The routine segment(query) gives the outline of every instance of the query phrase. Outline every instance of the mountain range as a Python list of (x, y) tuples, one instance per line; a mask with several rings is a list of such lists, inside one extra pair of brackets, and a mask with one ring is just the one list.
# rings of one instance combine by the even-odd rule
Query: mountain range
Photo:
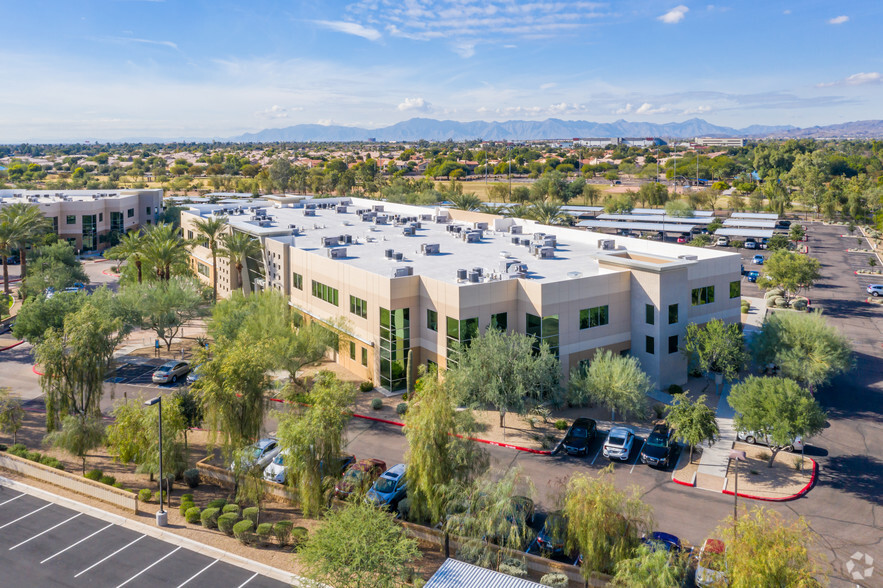
[(510, 120), (501, 122), (489, 121), (475, 121), (465, 122), (424, 118), (414, 118), (385, 127), (370, 129), (351, 126), (303, 124), (242, 134), (225, 140), (235, 142), (337, 142), (377, 140), (382, 141), (457, 141), (478, 139), (499, 141), (584, 138), (595, 137), (656, 137), (686, 139), (700, 136), (760, 138), (772, 137), (779, 138), (795, 137), (806, 138), (860, 138), (883, 137), (883, 121), (872, 120), (803, 128), (788, 125), (778, 126), (753, 125), (740, 129), (715, 125), (698, 118), (662, 124), (621, 120), (610, 123), (600, 123), (580, 120), (570, 121), (552, 118), (541, 121)]

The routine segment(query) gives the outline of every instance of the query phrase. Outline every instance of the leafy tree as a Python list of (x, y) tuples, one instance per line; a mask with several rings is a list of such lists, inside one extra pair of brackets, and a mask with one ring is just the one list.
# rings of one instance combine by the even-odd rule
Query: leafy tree
[(51, 225), (48, 218), (44, 216), (39, 206), (22, 202), (18, 202), (7, 205), (0, 210), (0, 223), (7, 221), (14, 227), (12, 244), (18, 249), (21, 267), (21, 277), (25, 278), (27, 274), (27, 248), (38, 242), (43, 234), (49, 232)]
[(677, 397), (667, 409), (666, 421), (674, 430), (675, 435), (680, 441), (690, 445), (690, 460), (692, 461), (694, 447), (703, 442), (714, 443), (719, 434), (715, 411), (706, 405), (706, 395), (701, 395), (695, 402), (689, 399), (686, 395), (682, 394)]
[(801, 225), (795, 223), (791, 225), (788, 238), (790, 240), (795, 242), (800, 241), (805, 237), (806, 233), (805, 228)]
[(777, 287), (782, 288), (786, 301), (792, 295), (796, 295), (805, 289), (811, 288), (814, 283), (821, 276), (819, 260), (807, 256), (780, 249), (772, 254), (764, 263), (764, 273), (757, 281), (760, 288), (769, 289)]
[(235, 231), (221, 236), (222, 247), (219, 251), (221, 255), (229, 260), (230, 264), (234, 266), (237, 275), (238, 275), (242, 290), (244, 295), (248, 297), (249, 291), (249, 282), (247, 278), (247, 259), (260, 254), (260, 243), (253, 237), (245, 233)]
[(582, 194), (584, 205), (589, 206), (594, 206), (596, 201), (600, 198), (601, 194), (601, 190), (596, 185), (585, 183), (582, 189)]
[(749, 376), (745, 381), (733, 386), (728, 398), (728, 403), (736, 411), (735, 422), (738, 429), (744, 431), (752, 431), (758, 437), (766, 436), (770, 442), (771, 455), (768, 466), (772, 467), (776, 455), (783, 448), (790, 445), (796, 436), (810, 437), (820, 431), (824, 427), (826, 415), (812, 395), (793, 380), (786, 378)]
[(24, 297), (28, 297), (40, 295), (49, 288), (59, 292), (68, 287), (72, 287), (76, 283), (88, 283), (89, 279), (75, 254), (74, 248), (64, 241), (58, 241), (53, 244), (40, 247), (36, 249), (31, 268), (22, 288)]
[(580, 473), (573, 475), (567, 485), (564, 501), (564, 512), (568, 519), (567, 548), (583, 555), (581, 572), (587, 580), (599, 573), (612, 573), (620, 561), (629, 559), (640, 542), (640, 537), (652, 529), (651, 507), (640, 500), (638, 488), (634, 488), (628, 492), (616, 489), (613, 478), (613, 467), (611, 463), (597, 478)]
[(65, 416), (62, 420), (62, 425), (60, 429), (49, 432), (43, 439), (44, 444), (64, 451), (82, 460), (82, 471), (84, 476), (87, 453), (101, 445), (104, 437), (104, 425), (100, 417), (82, 414)]
[(433, 371), (423, 375), (418, 381), (411, 396), (405, 418), (405, 434), (408, 441), (407, 463), (408, 497), (410, 501), (409, 519), (417, 521), (441, 522), (444, 516), (448, 485), (452, 482), (469, 480), (473, 472), (484, 469), (488, 461), (487, 453), (467, 437), (475, 433), (476, 426), (470, 411), (457, 411), (455, 396), (450, 384), (439, 380), (437, 372)]
[(732, 380), (745, 365), (747, 358), (743, 336), (737, 323), (725, 323), (719, 319), (713, 319), (701, 326), (694, 323), (688, 323), (684, 340), (684, 351), (688, 358), (695, 360), (699, 368), (703, 371), (718, 374), (728, 380)]
[(705, 247), (711, 243), (711, 237), (706, 234), (699, 234), (690, 240), (688, 244), (692, 246), (699, 247)]
[(775, 234), (768, 240), (767, 245), (767, 249), (771, 251), (786, 250), (790, 248), (791, 244), (788, 236), (781, 234)]
[(799, 381), (812, 390), (827, 383), (836, 375), (851, 369), (854, 361), (850, 341), (839, 333), (835, 327), (829, 325), (821, 313), (776, 313), (769, 314), (761, 331), (752, 341), (751, 350), (756, 362), (761, 365), (777, 365), (784, 376)]
[(199, 219), (194, 222), (195, 231), (198, 237), (204, 240), (204, 244), (210, 249), (212, 257), (213, 293), (213, 301), (217, 301), (217, 257), (222, 236), (225, 232), (227, 228), (227, 217), (220, 216), (206, 219)]
[(457, 364), (445, 374), (464, 401), (494, 406), (500, 413), (500, 426), (504, 426), (504, 419), (507, 412), (522, 413), (532, 405), (556, 398), (560, 371), (560, 364), (545, 342), (537, 347), (534, 337), (513, 332), (503, 333), (493, 327), (471, 340), (468, 347), (460, 349)]
[(637, 193), (637, 198), (643, 203), (648, 203), (652, 206), (666, 205), (666, 210), (668, 210), (667, 204), (669, 197), (668, 189), (663, 184), (656, 182), (648, 182), (641, 185)]
[(322, 371), (318, 375), (309, 395), (308, 407), (302, 411), (292, 410), (284, 415), (278, 426), (278, 434), (282, 448), (288, 452), (284, 459), (289, 471), (289, 483), (297, 488), (302, 511), (307, 515), (317, 515), (323, 507), (323, 497), (332, 484), (331, 465), (337, 462), (344, 444), (343, 434), (352, 414), (350, 406), (355, 401), (356, 391), (352, 384), (339, 380), (332, 372)]
[(673, 553), (663, 549), (652, 549), (647, 545), (640, 545), (629, 559), (617, 561), (612, 585), (631, 588), (669, 588), (682, 585), (686, 575), (687, 565), (686, 558), (679, 553)]
[(610, 214), (630, 214), (634, 206), (634, 200), (629, 192), (624, 194), (618, 194), (609, 196), (605, 202), (604, 207), (604, 212)]
[(300, 559), (303, 563), (308, 577), (324, 585), (359, 588), (391, 588), (405, 584), (410, 574), (410, 564), (419, 557), (416, 541), (408, 537), (389, 512), (362, 500), (349, 502), (340, 509), (327, 511), (323, 525), (318, 528), (299, 550)]
[[(115, 460), (126, 463), (135, 463), (137, 472), (150, 474), (151, 480), (159, 471), (159, 434), (158, 430), (159, 410), (153, 406), (145, 406), (139, 402), (117, 403), (113, 411), (114, 422), (106, 429), (106, 443), (108, 450)], [(173, 397), (164, 397), (162, 404), (163, 434), (163, 443), (162, 450), (164, 471), (179, 475), (187, 466), (185, 447), (182, 439), (187, 425), (181, 410), (179, 400)]]
[(738, 518), (734, 529), (732, 518), (720, 526), (716, 532), (726, 543), (725, 556), (728, 584), (732, 588), (753, 588), (759, 586), (785, 586), (799, 588), (820, 588), (826, 584), (826, 563), (822, 555), (815, 548), (819, 537), (802, 517), (789, 522), (778, 512), (757, 506), (749, 513)]
[(641, 369), (639, 360), (635, 357), (615, 354), (608, 350), (601, 350), (593, 357), (587, 369), (576, 369), (571, 372), (568, 399), (572, 405), (584, 405), (590, 402), (601, 404), (611, 410), (612, 421), (617, 411), (624, 415), (630, 414), (642, 417), (647, 411), (647, 394), (652, 388), (651, 381), (645, 372)]
[(665, 203), (665, 214), (674, 217), (690, 217), (694, 215), (694, 210), (688, 203), (681, 200), (673, 200)]
[(135, 284), (125, 287), (120, 298), (122, 303), (137, 320), (141, 328), (153, 331), (165, 344), (168, 350), (183, 326), (194, 319), (204, 315), (203, 300), (198, 282), (189, 278), (174, 278), (157, 284)]
[(11, 395), (11, 389), (4, 387), (0, 387), (0, 431), (11, 434), (13, 440), (13, 444), (17, 443), (17, 433), (22, 427), (24, 423), (25, 412), (20, 399)]
[(25, 340), (32, 344), (40, 343), (48, 329), (63, 329), (65, 317), (81, 308), (88, 299), (86, 292), (58, 292), (51, 297), (36, 296), (26, 299), (16, 317), (13, 333), (17, 338)]

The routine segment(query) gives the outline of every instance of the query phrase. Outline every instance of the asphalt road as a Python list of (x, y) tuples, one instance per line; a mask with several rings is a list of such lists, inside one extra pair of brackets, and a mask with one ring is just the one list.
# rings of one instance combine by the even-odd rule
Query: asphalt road
[(67, 508), (5, 487), (0, 486), (0, 583), (5, 586), (133, 587), (167, 587), (200, 586), (267, 588), (285, 587), (284, 583), (259, 574)]

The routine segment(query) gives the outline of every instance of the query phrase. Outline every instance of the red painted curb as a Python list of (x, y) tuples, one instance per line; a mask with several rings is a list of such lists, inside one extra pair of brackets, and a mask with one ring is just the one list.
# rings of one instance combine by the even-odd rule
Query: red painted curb
[(382, 423), (387, 424), (403, 427), (405, 426), (404, 423), (389, 420), (371, 416), (354, 413), (352, 416), (354, 417)]
[(33, 365), (32, 368), (33, 373), (34, 373), (39, 376), (44, 376), (45, 374), (38, 371), (37, 370), (36, 365)]
[(694, 487), (696, 486), (692, 483), (684, 482), (677, 479), (673, 477), (672, 480), (675, 483), (684, 486), (690, 487)]
[[(739, 493), (738, 496), (745, 498), (763, 501), (776, 502), (781, 502), (795, 499), (805, 494), (813, 485), (816, 479), (818, 466), (814, 460), (810, 458), (805, 458), (812, 462), (813, 468), (811, 477), (808, 483), (799, 492), (787, 497), (762, 497)], [(722, 493), (732, 496), (735, 492), (728, 490), (722, 490)]]
[(24, 343), (24, 341), (20, 341), (12, 345), (6, 347), (0, 348), (0, 352), (8, 350), (16, 347)]

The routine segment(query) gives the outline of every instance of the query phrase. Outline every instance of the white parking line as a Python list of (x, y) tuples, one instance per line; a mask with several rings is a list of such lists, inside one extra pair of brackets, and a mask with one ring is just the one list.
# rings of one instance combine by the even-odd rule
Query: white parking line
[(157, 560), (142, 570), (128, 579), (124, 582), (118, 585), (117, 588), (124, 586), (162, 561), (172, 555), (176, 552), (182, 548), (179, 546), (169, 553), (161, 558)]
[(22, 545), (45, 534), (66, 523), (82, 515), (84, 513), (78, 513), (73, 516), (53, 526), (26, 540), (21, 542), (14, 546), (9, 548), (9, 551), (13, 550)]
[(258, 574), (257, 571), (254, 575), (249, 578), (244, 582), (240, 585), (239, 584), (238, 588), (242, 588), (252, 580), (259, 575)]
[(38, 512), (52, 505), (54, 503), (49, 503), (45, 505), (20, 517), (1, 526), (0, 525), (0, 529), (2, 529)]
[(634, 464), (632, 466), (630, 470), (630, 474), (633, 472), (635, 467), (640, 460), (640, 452), (642, 448), (645, 441), (643, 439), (638, 449)]
[(601, 453), (603, 449), (603, 443), (602, 445), (596, 453), (594, 457), (590, 463), (590, 465), (594, 465), (595, 462)]
[(19, 494), (19, 495), (13, 498), (7, 500), (1, 503), (0, 502), (0, 506), (2, 506), (6, 504), (24, 496), (26, 495), (24, 494)]
[(208, 569), (220, 560), (216, 559), (206, 566), (201, 570), (181, 584), (176, 588), (181, 588), (190, 582)]
[(74, 578), (78, 577), (92, 569), (126, 549), (132, 545), (143, 539), (147, 535), (142, 535), (137, 538), (121, 548), (76, 574)]
[(110, 527), (115, 526), (111, 523), (80, 540), (64, 549), (45, 559), (40, 562), (41, 565), (72, 548), (96, 535), (106, 529)]

